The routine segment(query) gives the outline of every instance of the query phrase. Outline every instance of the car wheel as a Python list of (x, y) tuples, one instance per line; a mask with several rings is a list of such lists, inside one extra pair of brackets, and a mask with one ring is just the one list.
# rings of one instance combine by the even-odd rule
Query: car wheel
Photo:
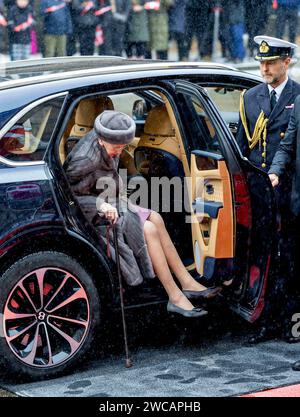
[(5, 366), (7, 374), (14, 374), (36, 380), (51, 377), (56, 377), (70, 370), (74, 364), (82, 360), (92, 344), (96, 333), (96, 329), (100, 322), (100, 302), (97, 290), (91, 277), (75, 259), (63, 253), (51, 251), (44, 251), (31, 254), (15, 262), (1, 277), (0, 305), (1, 319), (0, 356), (0, 364)]

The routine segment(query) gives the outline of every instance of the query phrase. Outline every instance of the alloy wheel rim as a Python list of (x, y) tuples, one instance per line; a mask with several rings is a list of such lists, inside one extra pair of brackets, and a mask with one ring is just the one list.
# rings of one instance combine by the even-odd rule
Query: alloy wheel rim
[(8, 345), (16, 357), (27, 365), (39, 368), (50, 368), (66, 362), (77, 353), (84, 341), (90, 325), (90, 311), (88, 297), (85, 290), (77, 278), (63, 269), (51, 267), (44, 267), (33, 271), (21, 278), (11, 291), (4, 308), (3, 319), (4, 336)]

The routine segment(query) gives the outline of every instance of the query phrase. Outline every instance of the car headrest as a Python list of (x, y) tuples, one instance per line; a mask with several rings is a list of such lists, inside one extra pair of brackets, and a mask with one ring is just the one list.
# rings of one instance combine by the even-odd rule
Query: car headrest
[(141, 137), (135, 152), (138, 152), (141, 147), (153, 148), (169, 152), (170, 153), (180, 159), (181, 157), (179, 143), (175, 131), (173, 127), (166, 108), (165, 105), (160, 105), (150, 110), (146, 120), (144, 128), (144, 132)]
[(175, 132), (173, 128), (165, 105), (161, 105), (155, 107), (151, 109), (146, 120), (144, 129), (144, 133), (149, 135), (156, 136), (175, 136)]
[(103, 97), (99, 98), (91, 98), (82, 100), (79, 104), (76, 110), (75, 117), (75, 123), (70, 133), (70, 136), (82, 136), (86, 134), (90, 130), (93, 128), (94, 122), (97, 116), (105, 110), (113, 110), (114, 108), (112, 101), (109, 97)]

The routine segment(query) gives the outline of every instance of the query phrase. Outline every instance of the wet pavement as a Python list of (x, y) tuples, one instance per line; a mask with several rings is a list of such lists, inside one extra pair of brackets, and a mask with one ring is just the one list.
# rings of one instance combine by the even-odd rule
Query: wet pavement
[(300, 356), (299, 344), (288, 344), (280, 340), (267, 341), (256, 346), (248, 346), (246, 342), (251, 326), (237, 318), (234, 314), (228, 312), (221, 315), (216, 314), (197, 322), (192, 323), (186, 319), (171, 318), (159, 315), (154, 323), (155, 315), (151, 317), (151, 324), (141, 322), (147, 319), (147, 313), (128, 325), (133, 367), (127, 370), (124, 366), (124, 356), (122, 352), (122, 339), (115, 340), (112, 344), (108, 344), (100, 358), (95, 357), (71, 375), (40, 382), (18, 384), (5, 381), (5, 374), (1, 377), (0, 386), (18, 395), (40, 397), (77, 397), (154, 396), (198, 396), (209, 397), (236, 396), (255, 391), (259, 391), (271, 388), (300, 383), (300, 372), (292, 371), (291, 366)]

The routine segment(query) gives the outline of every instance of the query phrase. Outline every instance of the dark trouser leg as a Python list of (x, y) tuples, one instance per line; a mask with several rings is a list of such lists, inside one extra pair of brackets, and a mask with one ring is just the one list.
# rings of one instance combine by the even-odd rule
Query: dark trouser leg
[(167, 60), (168, 58), (168, 51), (160, 50), (162, 51), (156, 51), (157, 59), (163, 60)]
[(294, 324), (292, 320), (294, 313), (300, 313), (300, 297), (299, 299), (300, 291), (300, 261), (299, 259), (300, 239), (299, 235), (300, 231), (300, 216), (296, 218), (292, 218), (288, 224), (288, 229), (284, 233), (287, 250), (284, 255), (287, 259), (284, 265), (284, 271), (287, 278), (286, 287), (286, 291), (284, 295), (284, 310), (283, 318), (286, 330), (290, 331)]
[(136, 45), (136, 53), (138, 58), (144, 58), (146, 55), (146, 42), (137, 42)]
[(99, 47), (99, 55), (113, 55), (112, 32), (112, 17), (108, 15), (103, 20), (102, 27), (104, 39), (104, 43)]
[(231, 56), (234, 60), (235, 59), (243, 60), (245, 56), (245, 52), (243, 42), (244, 25), (241, 23), (239, 24), (230, 25), (231, 41)]
[(201, 15), (194, 15), (194, 25), (198, 44), (199, 56), (201, 57), (207, 55), (211, 55), (212, 51), (212, 25), (211, 16), (209, 11), (209, 7), (206, 7), (201, 10)]
[(287, 17), (286, 12), (286, 7), (281, 6), (279, 5), (277, 10), (276, 25), (276, 37), (279, 38), (283, 38), (284, 33), (285, 29), (286, 21)]
[(146, 50), (146, 43), (144, 42), (132, 42), (127, 44), (126, 51), (127, 57), (130, 58), (133, 56), (135, 56), (138, 58), (145, 58)]
[(113, 27), (111, 28), (112, 44), (113, 55), (118, 56), (122, 56), (122, 53), (124, 49), (124, 42), (125, 28), (125, 24), (121, 22), (113, 22)]
[(219, 38), (220, 44), (221, 42), (222, 57), (224, 58), (228, 56), (228, 42), (229, 44), (228, 35), (228, 25), (224, 18), (224, 14), (222, 13), (221, 12), (220, 21)]
[(253, 33), (252, 28), (254, 17), (254, 9), (252, 5), (252, 2), (249, 2), (249, 4), (245, 9), (245, 27), (249, 37), (248, 44), (248, 48), (250, 52), (252, 52), (254, 48)]
[[(12, 37), (11, 32), (9, 28), (7, 29), (8, 33), (8, 52), (10, 56), (10, 57), (12, 61), (12, 40), (11, 35)], [(44, 41), (44, 38), (43, 39)]]
[(76, 49), (76, 38), (77, 32), (76, 34), (75, 31), (71, 34), (73, 35), (67, 35), (67, 39), (66, 52), (67, 56), (71, 56), (75, 54), (77, 52)]
[(182, 61), (188, 56), (185, 43), (185, 37), (183, 33), (175, 32), (172, 33), (172, 38), (176, 41), (177, 45), (178, 53), (178, 57), (179, 61)]
[(145, 49), (145, 58), (147, 59), (151, 59), (152, 57), (152, 52), (148, 44)]
[(208, 56), (212, 56), (213, 41), (214, 21), (214, 13), (210, 11), (210, 7), (207, 7), (207, 9), (203, 10), (203, 14), (202, 19), (199, 19), (199, 24), (197, 28), (198, 34), (197, 33), (198, 42), (200, 45), (200, 57)]
[[(272, 329), (276, 328), (279, 332), (285, 336), (291, 336), (290, 332), (294, 323), (292, 321), (293, 314), (299, 310), (298, 294), (299, 290), (299, 282), (296, 263), (299, 257), (299, 251), (297, 254), (297, 250), (300, 241), (298, 237), (298, 231), (300, 231), (300, 222), (293, 215), (290, 210), (288, 205), (283, 205), (280, 207), (281, 227), (277, 236), (280, 255), (277, 261), (276, 275), (272, 277), (273, 279), (267, 283), (267, 290), (265, 308), (261, 318), (261, 325)], [(289, 193), (289, 190), (284, 190), (277, 195), (279, 204), (284, 192)]]
[(95, 30), (95, 29), (94, 25), (93, 27), (81, 27), (78, 32), (79, 39), (80, 45), (80, 54), (84, 56), (91, 55), (95, 54), (94, 53)]
[[(198, 28), (200, 18), (196, 15), (195, 10), (194, 8), (186, 8), (186, 30), (185, 35), (186, 51), (187, 55), (189, 55), (191, 48), (193, 38), (194, 34), (197, 34), (197, 26)], [(200, 56), (200, 45), (198, 45), (199, 53)]]
[(248, 46), (251, 56), (253, 53), (255, 48), (257, 48), (257, 44), (254, 41), (254, 37), (259, 33), (264, 33), (268, 18), (268, 11), (266, 6), (261, 5), (261, 2), (257, 2), (257, 4), (254, 4), (245, 9), (247, 10), (246, 17), (246, 31), (249, 35)]
[(185, 38), (183, 33), (178, 33), (177, 41), (178, 49), (179, 60), (181, 61), (187, 59), (187, 52), (185, 42)]
[(134, 42), (129, 42), (131, 43), (127, 43), (126, 50), (126, 54), (128, 58), (133, 58), (131, 57), (135, 54), (134, 51), (136, 48), (136, 43)]
[(298, 21), (298, 8), (289, 8), (288, 12), (287, 13), (287, 18), (289, 30), (289, 41), (293, 43), (295, 43), (297, 31)]

